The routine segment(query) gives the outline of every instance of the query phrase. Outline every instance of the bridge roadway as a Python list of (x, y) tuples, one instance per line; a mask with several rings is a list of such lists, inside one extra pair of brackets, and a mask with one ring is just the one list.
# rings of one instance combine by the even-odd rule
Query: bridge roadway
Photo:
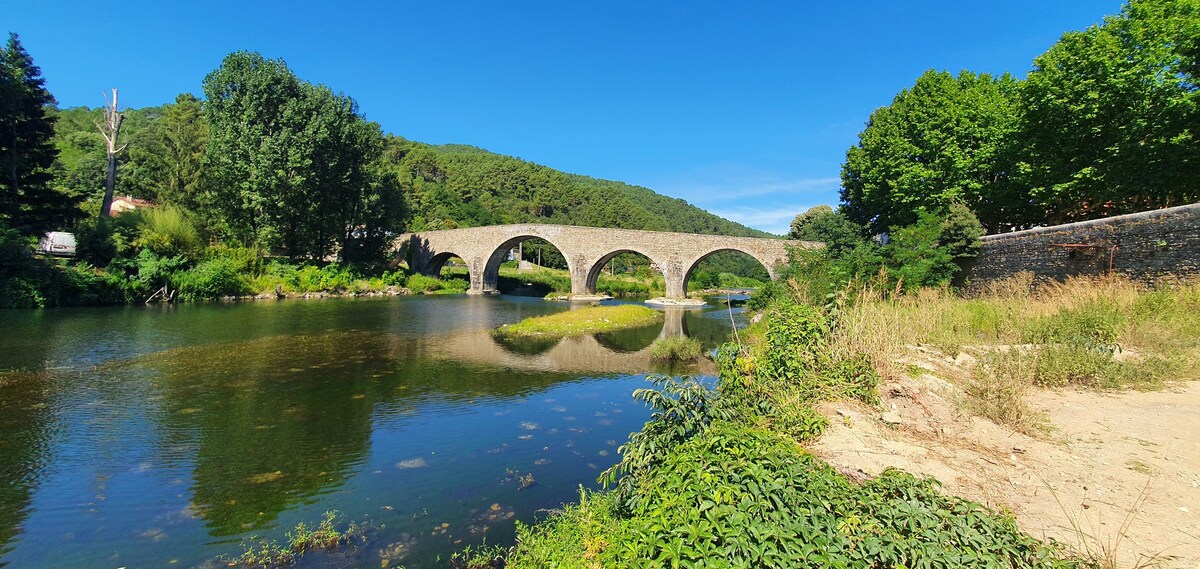
[(543, 239), (558, 249), (566, 259), (571, 276), (571, 295), (594, 295), (599, 274), (608, 262), (618, 254), (629, 252), (642, 254), (658, 267), (665, 279), (666, 298), (685, 299), (687, 282), (697, 263), (716, 252), (739, 251), (752, 257), (763, 265), (772, 279), (776, 278), (778, 268), (786, 263), (788, 248), (816, 249), (824, 245), (816, 242), (648, 231), (545, 224), (511, 224), (402, 234), (394, 244), (405, 251), (412, 270), (426, 275), (438, 275), (443, 265), (452, 257), (460, 257), (467, 265), (470, 277), (469, 294), (488, 294), (497, 291), (499, 266), (518, 243), (533, 238)]

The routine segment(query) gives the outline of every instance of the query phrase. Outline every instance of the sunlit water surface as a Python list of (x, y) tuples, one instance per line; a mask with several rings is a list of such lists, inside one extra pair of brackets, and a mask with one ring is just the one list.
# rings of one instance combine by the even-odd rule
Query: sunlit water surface
[[(570, 309), (567, 304), (514, 297), (398, 297), (0, 312), (0, 566), (15, 568), (84, 567), (224, 567), (254, 537), (279, 540), (299, 522), (316, 523), (326, 511), (337, 511), (342, 527), (354, 520), (368, 529), (354, 547), (304, 556), (300, 567), (389, 566), (428, 567), (470, 544), (512, 544), (515, 521), (531, 522), (546, 516), (545, 510), (576, 499), (579, 485), (595, 487), (597, 474), (618, 460), (617, 448), (650, 414), (630, 396), (655, 369), (645, 350), (660, 335), (687, 333), (712, 347), (730, 332), (730, 312), (717, 304), (701, 310), (668, 311), (663, 325), (554, 343), (499, 345), (487, 331), (527, 317)], [(712, 374), (711, 364), (672, 373)]]

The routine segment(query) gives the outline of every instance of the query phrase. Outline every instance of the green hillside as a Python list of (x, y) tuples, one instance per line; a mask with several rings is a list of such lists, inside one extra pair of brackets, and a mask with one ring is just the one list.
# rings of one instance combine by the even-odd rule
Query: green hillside
[(388, 139), (388, 158), (398, 175), (411, 211), (410, 228), (415, 229), (460, 227), (508, 223), (536, 222), (711, 234), (766, 237), (771, 235), (711, 214), (682, 200), (661, 195), (646, 188), (618, 182), (565, 173), (542, 165), (464, 145), (433, 146), (396, 137)]

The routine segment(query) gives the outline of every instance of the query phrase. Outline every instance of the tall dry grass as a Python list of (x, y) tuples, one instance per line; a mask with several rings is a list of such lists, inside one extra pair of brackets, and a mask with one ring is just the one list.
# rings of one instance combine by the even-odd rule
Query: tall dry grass
[(1107, 389), (1159, 387), (1167, 382), (1200, 378), (1200, 281), (1166, 283), (1152, 290), (1122, 276), (1079, 277), (1035, 287), (1031, 273), (1022, 273), (993, 284), (970, 298), (942, 289), (928, 289), (904, 296), (871, 283), (854, 283), (827, 301), (838, 314), (839, 325), (835, 333), (834, 349), (842, 354), (866, 353), (883, 377), (898, 378), (905, 372), (902, 360), (917, 346), (936, 349), (951, 359), (964, 351), (979, 361), (959, 379), (968, 398), (967, 408), (1000, 422), (1025, 429), (1035, 422), (1022, 403), (1027, 392), (1035, 385), (1047, 387), (1075, 386)]

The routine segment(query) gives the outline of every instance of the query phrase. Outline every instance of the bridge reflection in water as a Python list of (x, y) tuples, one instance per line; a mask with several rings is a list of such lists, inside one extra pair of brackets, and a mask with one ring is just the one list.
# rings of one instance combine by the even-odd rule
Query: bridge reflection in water
[[(541, 342), (536, 340), (515, 342), (501, 341), (494, 337), (489, 329), (478, 328), (429, 339), (428, 346), (433, 354), (458, 361), (495, 365), (512, 369), (575, 373), (640, 374), (660, 367), (650, 356), (651, 346), (656, 339), (687, 335), (688, 325), (684, 315), (689, 311), (681, 308), (664, 309), (664, 319), (661, 325), (612, 333), (571, 337)], [(686, 370), (692, 373), (716, 373), (711, 360), (703, 359), (698, 363)]]

